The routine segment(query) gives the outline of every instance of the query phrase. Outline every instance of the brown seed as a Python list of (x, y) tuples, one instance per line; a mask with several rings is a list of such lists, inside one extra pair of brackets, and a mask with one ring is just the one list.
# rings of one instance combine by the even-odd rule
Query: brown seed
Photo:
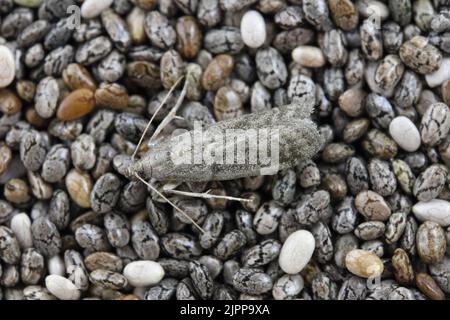
[(327, 145), (323, 151), (322, 155), (322, 159), (326, 162), (331, 163), (339, 163), (344, 161), (355, 154), (355, 149), (350, 145), (349, 145), (342, 143), (331, 143)]
[(222, 54), (215, 57), (208, 65), (202, 77), (202, 85), (205, 90), (211, 90), (213, 91), (217, 90), (224, 85), (226, 80), (231, 73), (233, 68), (234, 62), (233, 57), (226, 54)]
[(243, 114), (242, 104), (239, 95), (233, 90), (228, 86), (224, 86), (219, 89), (215, 97), (214, 106), (214, 113), (217, 120), (219, 121), (237, 118)]
[(424, 294), (429, 298), (433, 300), (443, 300), (445, 299), (445, 295), (444, 293), (437, 284), (433, 278), (429, 275), (425, 273), (418, 273), (416, 276), (416, 284), (420, 291)]
[(128, 107), (128, 102), (129, 98), (125, 87), (115, 83), (110, 84), (102, 84), (99, 89), (95, 90), (95, 100), (98, 107), (113, 108), (111, 109), (122, 110)]
[(34, 99), (35, 94), (36, 90), (36, 85), (34, 82), (27, 80), (21, 80), (16, 83), (16, 89), (17, 93), (21, 99), (27, 102), (32, 102)]
[(78, 119), (90, 113), (94, 109), (96, 102), (93, 92), (90, 89), (82, 88), (76, 90), (71, 93), (61, 102), (57, 112), (57, 119), (64, 121), (70, 121)]
[(387, 160), (394, 157), (397, 153), (398, 149), (397, 145), (394, 140), (393, 140), (384, 133), (377, 129), (371, 129), (368, 133), (365, 139), (363, 140), (362, 145), (363, 149), (371, 155), (383, 159)]
[(31, 107), (29, 108), (27, 108), (25, 115), (26, 120), (31, 124), (36, 127), (38, 128), (42, 128), (46, 126), (47, 124), (47, 120), (43, 118), (36, 112), (35, 108)]
[(343, 141), (350, 144), (356, 141), (364, 136), (364, 135), (367, 131), (370, 125), (370, 121), (365, 118), (361, 118), (363, 119), (357, 119), (350, 122), (344, 127), (342, 134)]
[(12, 158), (12, 152), (11, 150), (5, 143), (1, 142), (0, 145), (0, 176), (7, 170), (11, 162)]
[[(448, 79), (442, 83), (441, 88), (441, 92), (442, 98), (444, 102), (446, 105), (450, 105), (450, 79)], [(430, 104), (431, 106), (431, 103)]]
[(0, 111), (5, 114), (11, 115), (20, 112), (20, 111), (22, 107), (22, 102), (16, 94), (12, 91), (8, 89), (0, 89)]
[(370, 190), (366, 190), (358, 193), (354, 201), (356, 209), (364, 216), (369, 220), (374, 221), (384, 221), (388, 220), (391, 214), (391, 210), (385, 201), (382, 196)]
[(356, 249), (351, 251), (346, 255), (345, 260), (345, 264), (348, 270), (355, 275), (363, 278), (376, 277), (380, 276), (384, 269), (383, 263), (380, 258), (373, 253), (365, 250)]
[(331, 12), (331, 15), (336, 25), (340, 28), (347, 31), (355, 29), (357, 27), (359, 19), (357, 18), (359, 17), (358, 12), (354, 4), (349, 0), (328, 0), (328, 6)]
[(137, 6), (147, 11), (152, 10), (158, 2), (157, 0), (131, 0), (131, 2), (135, 4)]
[(185, 16), (178, 19), (176, 26), (177, 38), (177, 50), (181, 53), (184, 58), (189, 59), (194, 58), (197, 54), (201, 47), (202, 41), (202, 33), (197, 22), (195, 18), (191, 16)]
[(391, 260), (395, 277), (398, 282), (402, 285), (411, 285), (414, 280), (414, 273), (412, 265), (408, 255), (403, 249), (397, 248), (394, 252)]
[(148, 89), (157, 89), (161, 87), (160, 71), (159, 67), (153, 63), (146, 61), (137, 61), (127, 64), (127, 70), (128, 80), (134, 84), (143, 88)]
[(348, 116), (353, 117), (357, 117), (361, 116), (364, 112), (364, 100), (368, 93), (358, 87), (354, 87), (347, 90), (340, 95), (338, 101), (339, 106)]
[(30, 189), (26, 182), (21, 179), (11, 179), (5, 184), (4, 191), (4, 197), (9, 201), (13, 203), (18, 205), (27, 203), (31, 200)]
[(438, 224), (434, 222), (430, 221), (426, 221), (421, 224), (416, 234), (416, 245), (418, 254), (420, 258), (424, 263), (431, 264), (436, 263), (442, 260), (445, 254), (446, 250), (446, 238), (445, 233), (442, 227)]
[(114, 298), (114, 300), (142, 300), (139, 297), (133, 294), (127, 294), (125, 295), (120, 295)]
[(94, 252), (85, 258), (84, 262), (87, 269), (90, 271), (101, 269), (117, 272), (121, 272), (123, 268), (123, 263), (120, 257), (119, 257), (114, 254), (107, 252)]
[(347, 194), (348, 190), (347, 185), (344, 179), (341, 175), (337, 174), (327, 174), (323, 179), (322, 184), (323, 188), (329, 192), (332, 199), (338, 201), (338, 200), (342, 200)]
[(90, 208), (90, 194), (92, 190), (93, 186), (93, 182), (91, 176), (87, 173), (72, 169), (66, 176), (65, 181), (66, 187), (69, 194), (72, 200), (79, 206), (83, 208)]
[(79, 64), (73, 63), (66, 67), (63, 71), (63, 78), (65, 83), (71, 90), (75, 90), (83, 88), (89, 89), (95, 91), (97, 86), (95, 81), (92, 77), (88, 70), (83, 66)]

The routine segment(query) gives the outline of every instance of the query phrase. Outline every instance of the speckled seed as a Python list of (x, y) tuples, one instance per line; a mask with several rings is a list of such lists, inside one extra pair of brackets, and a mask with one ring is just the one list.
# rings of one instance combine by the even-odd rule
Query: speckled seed
[(318, 190), (318, 191), (308, 194), (302, 196), (296, 207), (296, 218), (299, 223), (303, 225), (310, 225), (314, 224), (320, 220), (320, 219), (324, 219), (329, 216), (331, 212), (330, 201), (330, 196), (329, 192), (322, 190)]
[(374, 127), (385, 129), (389, 127), (390, 122), (394, 119), (395, 115), (393, 108), (388, 99), (383, 96), (376, 93), (370, 93), (365, 100), (365, 109), (367, 113), (372, 120), (372, 123), (376, 126)]
[(224, 236), (214, 249), (214, 255), (220, 259), (227, 260), (238, 253), (247, 243), (247, 239), (245, 235), (242, 231), (238, 230), (234, 230), (224, 235)]
[(60, 94), (60, 90), (57, 81), (52, 77), (46, 77), (40, 81), (36, 89), (35, 102), (35, 107), (36, 111), (41, 117), (46, 118), (51, 118), (54, 114), (56, 110), (57, 105)]
[(436, 145), (442, 142), (449, 132), (450, 128), (450, 110), (448, 106), (443, 103), (438, 102), (432, 104), (425, 112), (423, 115), (420, 126), (420, 129), (422, 141), (425, 145), (431, 147)]
[(160, 253), (159, 238), (148, 221), (133, 221), (131, 225), (131, 239), (133, 247), (137, 254), (141, 259), (148, 260), (154, 260), (158, 257)]
[(110, 211), (115, 205), (119, 199), (121, 183), (117, 176), (111, 173), (107, 173), (99, 178), (96, 182), (92, 190), (90, 197), (90, 201), (92, 209), (96, 212), (103, 213)]
[(395, 87), (402, 77), (405, 68), (399, 57), (396, 55), (391, 54), (384, 57), (376, 68), (374, 80), (377, 85), (383, 90), (390, 91)]
[(230, 74), (233, 68), (234, 61), (231, 55), (222, 54), (215, 57), (208, 65), (202, 76), (202, 85), (205, 90), (217, 90), (224, 85), (225, 81)]
[(99, 36), (88, 41), (79, 46), (75, 54), (75, 58), (76, 62), (82, 65), (87, 66), (99, 61), (104, 58), (109, 54), (112, 49), (112, 44), (108, 37), (103, 36)]
[(444, 293), (433, 278), (429, 275), (421, 272), (416, 275), (415, 281), (416, 285), (420, 290), (423, 294), (424, 294), (429, 298), (433, 300), (443, 300), (445, 299), (445, 295)]
[(242, 40), (248, 47), (253, 48), (257, 48), (261, 46), (265, 43), (266, 39), (266, 25), (263, 17), (258, 11), (252, 10), (248, 10), (243, 16), (241, 20), (240, 28)]
[(104, 288), (116, 290), (122, 289), (127, 286), (128, 283), (126, 277), (118, 273), (111, 271), (107, 270), (97, 269), (90, 273), (89, 278), (94, 285), (98, 285)]
[(397, 188), (397, 182), (394, 174), (391, 170), (388, 162), (377, 159), (372, 159), (367, 166), (369, 174), (371, 189), (382, 196), (388, 196), (393, 194)]
[(179, 282), (175, 279), (171, 278), (166, 278), (161, 281), (158, 285), (152, 287), (145, 293), (144, 298), (146, 300), (169, 300), (174, 296), (176, 292), (176, 288)]
[(254, 218), (253, 222), (255, 230), (258, 234), (264, 235), (269, 234), (275, 231), (278, 226), (279, 220), (284, 211), (283, 208), (274, 201), (270, 201), (262, 205), (257, 212)]
[(264, 293), (272, 289), (273, 283), (269, 276), (258, 269), (248, 268), (241, 268), (236, 273), (233, 278), (233, 284), (234, 288), (240, 292), (250, 294), (256, 295)]
[(397, 248), (394, 253), (391, 259), (392, 261), (392, 265), (395, 277), (398, 283), (402, 285), (411, 285), (414, 280), (414, 272), (413, 267), (407, 253), (401, 248)]
[(383, 159), (388, 159), (392, 158), (396, 155), (398, 150), (397, 145), (394, 140), (390, 138), (384, 133), (377, 129), (371, 129), (367, 134), (366, 138), (363, 140), (362, 145), (363, 149), (371, 155)]
[(293, 233), (287, 238), (282, 247), (280, 252), (279, 259), (279, 264), (281, 269), (285, 272), (289, 274), (296, 274), (300, 272), (307, 264), (311, 258), (313, 254), (315, 247), (315, 240), (313, 236), (309, 231), (304, 230), (300, 230)]
[(203, 44), (205, 49), (214, 54), (236, 54), (240, 52), (244, 47), (244, 43), (242, 39), (240, 30), (237, 27), (226, 26), (219, 29), (212, 29), (205, 33)]
[(308, 160), (298, 164), (296, 168), (297, 174), (297, 179), (299, 183), (302, 188), (306, 188), (319, 185), (320, 183), (320, 174), (319, 170), (314, 162), (310, 160)]
[(266, 265), (278, 257), (280, 251), (281, 245), (278, 241), (270, 239), (262, 242), (250, 248), (244, 252), (241, 258), (244, 266), (249, 267), (258, 267)]
[(429, 74), (435, 72), (439, 67), (442, 62), (442, 55), (438, 49), (431, 44), (429, 42), (425, 37), (420, 36), (416, 36), (411, 39), (403, 44), (400, 48), (399, 53), (401, 60), (409, 67), (415, 71), (421, 74)]
[(369, 178), (366, 166), (361, 159), (354, 157), (347, 159), (345, 169), (346, 181), (349, 187), (351, 193), (354, 195), (358, 194), (360, 191), (369, 189)]
[(93, 138), (87, 134), (83, 134), (78, 136), (74, 142), (70, 145), (71, 156), (72, 162), (75, 168), (81, 171), (89, 170), (93, 168), (95, 164), (96, 160), (96, 156), (95, 152), (96, 152), (95, 142)]
[(37, 284), (43, 275), (45, 270), (44, 257), (33, 248), (29, 248), (23, 252), (21, 260), (20, 277), (23, 283), (29, 285)]
[(345, 268), (345, 258), (348, 252), (349, 252), (354, 249), (357, 249), (359, 244), (358, 245), (358, 240), (353, 234), (349, 233), (337, 237), (335, 244), (334, 261), (336, 265), (340, 268)]
[(20, 158), (23, 164), (27, 169), (31, 171), (35, 171), (39, 170), (44, 161), (47, 152), (46, 147), (47, 147), (43, 137), (40, 132), (35, 131), (31, 131), (23, 137), (20, 143)]
[(190, 278), (192, 279), (192, 283), (196, 291), (202, 299), (208, 299), (212, 296), (214, 288), (214, 283), (212, 278), (206, 266), (196, 261), (191, 261), (189, 264), (189, 270)]
[(48, 291), (56, 297), (61, 300), (80, 300), (80, 292), (76, 286), (68, 279), (58, 275), (50, 275), (45, 278), (45, 284)]
[(107, 213), (104, 217), (104, 224), (106, 231), (107, 236), (109, 241), (111, 245), (118, 248), (123, 247), (128, 244), (130, 239), (129, 224), (127, 219), (122, 215), (114, 213)]
[(288, 300), (293, 299), (303, 290), (304, 286), (304, 281), (301, 275), (284, 275), (277, 280), (273, 285), (272, 294), (275, 300)]
[(270, 47), (268, 48), (260, 49), (258, 50), (255, 58), (257, 70), (258, 77), (261, 82), (265, 86), (270, 89), (277, 89), (285, 83), (287, 79), (287, 69), (283, 58), (279, 52), (274, 48)]
[(4, 226), (0, 226), (0, 257), (3, 262), (9, 264), (16, 264), (20, 261), (21, 251), (19, 243), (15, 235), (12, 230)]
[(62, 242), (60, 234), (58, 230), (54, 224), (46, 217), (40, 217), (32, 222), (31, 228), (33, 239), (34, 247), (42, 254), (47, 257), (51, 257), (59, 253), (62, 246)]
[(385, 239), (388, 244), (392, 244), (397, 242), (403, 234), (405, 230), (407, 222), (407, 217), (406, 213), (402, 212), (395, 212), (390, 216), (388, 221), (386, 225)]
[(272, 196), (274, 200), (283, 205), (286, 205), (292, 202), (294, 199), (296, 188), (296, 176), (294, 170), (286, 170), (288, 171), (279, 173), (278, 179), (275, 182), (272, 187)]
[(104, 230), (97, 226), (91, 224), (85, 223), (80, 227), (76, 229), (75, 233), (75, 237), (78, 244), (83, 248), (93, 251), (108, 251), (110, 247), (105, 234)]
[(36, 172), (28, 171), (27, 175), (33, 196), (40, 200), (46, 200), (50, 199), (52, 194), (53, 190), (52, 186), (44, 181), (40, 175)]
[(147, 13), (144, 26), (146, 33), (152, 44), (162, 49), (166, 49), (174, 45), (176, 41), (176, 33), (174, 28), (170, 25), (169, 21), (165, 15), (163, 15), (158, 11), (152, 11)]
[(419, 201), (427, 201), (431, 200), (435, 198), (440, 194), (444, 187), (446, 182), (447, 178), (448, 171), (446, 167), (440, 164), (435, 164), (430, 166), (418, 176), (415, 182), (413, 189), (413, 193)]
[(400, 186), (405, 193), (411, 194), (414, 185), (415, 179), (415, 177), (411, 169), (408, 164), (404, 161), (399, 159), (394, 159), (391, 164), (392, 164), (392, 169)]
[(198, 257), (201, 253), (202, 249), (199, 244), (191, 235), (178, 233), (169, 233), (161, 237), (161, 245), (165, 252), (170, 256), (176, 259), (190, 259), (194, 257)]
[(368, 278), (377, 277), (381, 275), (384, 269), (383, 261), (374, 254), (368, 251), (356, 249), (349, 252), (346, 257), (345, 262), (347, 269), (352, 273), (360, 277), (364, 278)]
[(80, 118), (88, 114), (94, 109), (96, 102), (94, 97), (94, 93), (90, 89), (82, 88), (74, 91), (70, 94), (61, 102), (57, 112), (57, 119), (64, 121), (72, 121)]
[(291, 103), (296, 102), (302, 105), (304, 104), (308, 106), (315, 105), (316, 101), (316, 86), (312, 80), (308, 77), (300, 74), (293, 77), (290, 80), (288, 88), (288, 97)]
[(364, 222), (357, 226), (357, 227), (354, 231), (355, 234), (359, 239), (367, 241), (368, 240), (373, 240), (378, 238), (384, 234), (385, 230), (385, 225), (383, 222), (377, 221), (367, 221), (369, 222)]
[(357, 218), (357, 212), (353, 204), (354, 200), (352, 197), (346, 197), (339, 203), (337, 205), (335, 209), (336, 211), (332, 218), (332, 227), (337, 233), (341, 234), (345, 234), (350, 232), (354, 230), (356, 226)]
[(421, 260), (425, 263), (430, 264), (438, 263), (442, 260), (445, 254), (446, 248), (446, 242), (445, 233), (443, 229), (437, 223), (430, 221), (426, 221), (420, 225), (416, 235), (416, 239), (417, 251)]
[(420, 146), (421, 142), (420, 134), (417, 128), (411, 120), (403, 116), (399, 116), (392, 120), (389, 126), (389, 132), (391, 136), (397, 143), (401, 148), (408, 152), (413, 152), (417, 150)]
[(154, 285), (161, 281), (165, 274), (164, 270), (159, 263), (152, 261), (135, 261), (126, 265), (123, 271), (124, 276), (127, 278), (129, 284), (135, 287), (144, 287)]
[(75, 169), (72, 169), (66, 176), (65, 181), (66, 187), (71, 198), (76, 204), (83, 208), (90, 208), (91, 206), (90, 200), (90, 196), (93, 185), (91, 176), (87, 173), (82, 172)]
[(16, 71), (15, 61), (14, 56), (8, 47), (1, 45), (0, 48), (0, 70), (2, 70), (2, 72), (0, 78), (0, 88), (2, 88), (6, 87), (12, 83), (15, 77)]
[(383, 47), (381, 30), (380, 30), (375, 22), (371, 19), (367, 19), (363, 21), (363, 22), (360, 28), (361, 43), (361, 47), (362, 51), (367, 59), (371, 61), (376, 61), (380, 59), (383, 55)]

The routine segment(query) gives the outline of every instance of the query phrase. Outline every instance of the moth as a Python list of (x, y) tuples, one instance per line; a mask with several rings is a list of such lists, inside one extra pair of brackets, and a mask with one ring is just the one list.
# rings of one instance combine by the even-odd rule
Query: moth
[[(260, 113), (247, 114), (235, 119), (221, 121), (204, 128), (205, 133), (200, 136), (198, 130), (194, 129), (171, 138), (167, 138), (152, 144), (153, 139), (158, 135), (169, 122), (176, 118), (176, 114), (186, 94), (187, 86), (186, 82), (174, 107), (156, 129), (149, 141), (150, 149), (140, 159), (136, 160), (137, 151), (154, 118), (182, 78), (180, 78), (171, 89), (150, 120), (132, 157), (133, 162), (128, 171), (129, 176), (135, 176), (182, 214), (186, 214), (146, 180), (185, 182), (210, 181), (221, 181), (261, 175), (272, 175), (279, 171), (292, 167), (300, 161), (310, 159), (318, 152), (322, 144), (322, 138), (315, 124), (310, 118), (313, 105), (302, 105), (296, 102)], [(212, 195), (207, 193), (199, 193), (170, 190), (171, 193), (204, 198), (223, 198), (241, 201), (246, 201), (246, 199)], [(187, 216), (198, 229), (203, 229)], [(208, 159), (200, 159), (199, 155), (206, 155)]]

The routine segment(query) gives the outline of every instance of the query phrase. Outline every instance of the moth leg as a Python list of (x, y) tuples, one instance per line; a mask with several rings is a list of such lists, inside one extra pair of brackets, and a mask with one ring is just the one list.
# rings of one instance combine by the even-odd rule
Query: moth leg
[[(152, 123), (154, 119), (158, 113), (167, 101), (175, 89), (181, 81), (183, 78), (183, 76), (176, 81), (164, 98), (161, 103), (156, 110), (149, 121), (140, 139), (138, 144), (135, 149), (132, 155), (132, 160), (134, 161), (136, 155), (142, 143), (144, 138)], [(156, 130), (155, 132), (150, 139), (150, 140), (156, 136)]]
[(214, 195), (209, 193), (211, 190), (206, 191), (205, 193), (201, 193), (189, 192), (171, 189), (172, 190), (167, 190), (166, 193), (171, 193), (173, 194), (186, 196), (199, 198), (210, 199), (224, 199), (234, 201), (245, 202), (249, 202), (252, 200), (248, 199), (240, 198), (235, 197), (227, 196)]
[(205, 233), (204, 229), (199, 226), (191, 217), (176, 205), (166, 197), (159, 191), (156, 188), (146, 181), (136, 173), (135, 172), (135, 176), (143, 183), (147, 186), (159, 196), (163, 199), (184, 216), (196, 227), (203, 233)]

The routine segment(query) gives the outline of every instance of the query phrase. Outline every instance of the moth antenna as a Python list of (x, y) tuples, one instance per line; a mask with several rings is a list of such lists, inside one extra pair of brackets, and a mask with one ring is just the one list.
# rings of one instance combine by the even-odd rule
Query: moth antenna
[[(181, 76), (173, 85), (160, 104), (152, 116), (147, 125), (140, 139), (138, 144), (135, 149), (132, 155), (132, 160), (134, 161), (137, 153), (142, 143), (144, 138), (152, 123), (154, 119), (164, 105), (175, 89), (185, 76)], [(150, 139), (150, 140), (155, 136), (155, 132)]]
[[(175, 105), (169, 113), (161, 122), (156, 129), (153, 135), (150, 139), (150, 141), (160, 133), (167, 125), (171, 120), (177, 117), (176, 113), (181, 105), (187, 92), (187, 81), (185, 81), (185, 83), (178, 99)], [(183, 77), (182, 77), (176, 82), (178, 83)], [(187, 77), (189, 77), (189, 73), (188, 72)]]
[(248, 199), (240, 198), (235, 197), (227, 196), (214, 195), (209, 193), (211, 190), (209, 190), (204, 193), (199, 193), (189, 192), (177, 190), (167, 190), (166, 192), (172, 193), (174, 194), (188, 196), (200, 198), (209, 199), (224, 199), (234, 201), (246, 202), (250, 202), (252, 200)]
[(199, 226), (190, 216), (172, 202), (154, 187), (144, 179), (141, 177), (136, 173), (135, 172), (135, 176), (142, 182), (147, 186), (150, 188), (162, 198), (166, 201), (174, 208), (184, 216), (190, 221), (191, 221), (193, 225), (199, 229), (202, 233), (205, 233), (204, 229)]

